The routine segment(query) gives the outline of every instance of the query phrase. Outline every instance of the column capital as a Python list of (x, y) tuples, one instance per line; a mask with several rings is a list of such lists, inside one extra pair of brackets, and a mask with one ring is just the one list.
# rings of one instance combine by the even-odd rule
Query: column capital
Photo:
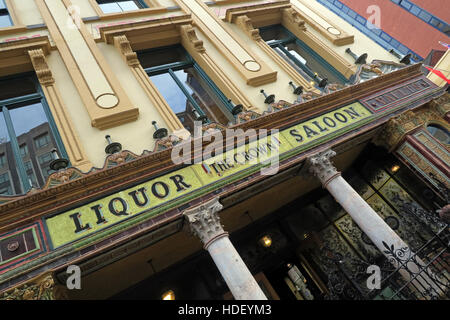
[(186, 210), (183, 214), (189, 223), (189, 227), (191, 232), (195, 235), (200, 238), (204, 245), (205, 249), (207, 249), (207, 247), (211, 241), (223, 235), (228, 235), (223, 229), (223, 227), (220, 223), (220, 218), (218, 213), (223, 207), (218, 198), (215, 198), (196, 207)]
[(308, 171), (315, 176), (318, 177), (324, 186), (324, 188), (331, 179), (340, 174), (337, 170), (332, 163), (330, 159), (336, 155), (336, 152), (330, 149), (319, 152), (307, 158)]

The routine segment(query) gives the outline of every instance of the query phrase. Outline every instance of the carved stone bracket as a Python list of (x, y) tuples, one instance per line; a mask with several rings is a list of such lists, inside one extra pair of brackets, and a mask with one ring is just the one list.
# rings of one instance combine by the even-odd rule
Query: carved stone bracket
[(219, 198), (215, 198), (197, 207), (190, 209), (186, 210), (183, 214), (189, 224), (190, 231), (196, 236), (200, 238), (206, 249), (210, 241), (222, 235), (228, 235), (223, 229), (223, 227), (220, 223), (219, 211), (224, 207), (219, 203)]
[(292, 8), (287, 8), (289, 9), (283, 9), (282, 12), (282, 19), (292, 25), (295, 25), (298, 29), (302, 31), (306, 31), (307, 29), (305, 22), (296, 10)]
[(192, 25), (182, 25), (177, 27), (179, 28), (181, 35), (190, 42), (195, 50), (200, 53), (204, 53), (206, 50), (203, 45), (203, 41), (199, 39), (198, 38), (196, 34), (195, 30)]
[(141, 64), (140, 63), (137, 57), (137, 53), (132, 50), (131, 45), (126, 36), (122, 35), (114, 37), (114, 44), (115, 46), (120, 52), (129, 66), (132, 67), (137, 67)]
[(55, 83), (52, 73), (47, 63), (43, 49), (35, 49), (33, 50), (29, 50), (28, 53), (34, 68), (39, 81), (43, 86), (47, 86), (52, 85)]
[(236, 18), (236, 25), (238, 25), (246, 34), (250, 36), (253, 40), (258, 41), (262, 40), (258, 29), (254, 28), (253, 24), (251, 20), (248, 16), (244, 15), (243, 15)]

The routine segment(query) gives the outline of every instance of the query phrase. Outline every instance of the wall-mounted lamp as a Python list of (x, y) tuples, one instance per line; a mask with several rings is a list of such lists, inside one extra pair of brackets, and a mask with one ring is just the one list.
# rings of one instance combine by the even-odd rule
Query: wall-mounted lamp
[(297, 88), (291, 80), (289, 83), (289, 85), (294, 89), (293, 92), (296, 95), (301, 95), (303, 92), (303, 86), (297, 86)]
[(392, 48), (389, 52), (395, 56), (400, 60), (400, 63), (407, 65), (411, 64), (411, 59), (412, 55), (410, 53), (404, 56), (402, 56), (393, 49)]
[(156, 139), (161, 139), (167, 136), (168, 134), (168, 130), (165, 128), (159, 128), (156, 121), (152, 121), (152, 125), (154, 126), (155, 130), (154, 135), (153, 133), (153, 138)]
[(205, 123), (209, 120), (208, 119), (206, 115), (200, 115), (200, 113), (194, 108), (193, 107), (192, 112), (194, 116), (196, 121), (202, 121), (200, 122)]
[(314, 78), (319, 87), (322, 88), (326, 87), (327, 83), (328, 85), (328, 80), (327, 78), (323, 78), (323, 80), (316, 72), (314, 75)]
[(260, 240), (260, 244), (264, 247), (269, 248), (272, 244), (272, 238), (268, 235), (264, 235)]
[(366, 53), (363, 54), (358, 57), (355, 53), (354, 54), (350, 48), (347, 48), (345, 52), (352, 56), (355, 60), (355, 64), (366, 64), (366, 60), (368, 56), (368, 54)]
[(52, 170), (57, 171), (67, 168), (67, 167), (69, 163), (68, 159), (60, 158), (56, 149), (55, 148), (51, 150), (53, 160), (49, 165)]
[(120, 152), (122, 150), (122, 146), (120, 143), (116, 142), (112, 142), (110, 135), (106, 135), (105, 137), (108, 143), (107, 147), (105, 148), (105, 152), (108, 154), (112, 154)]
[(269, 104), (273, 103), (275, 100), (275, 95), (271, 94), (272, 95), (267, 95), (263, 89), (262, 90), (261, 88), (260, 93), (264, 95), (265, 99), (264, 103)]
[(232, 108), (230, 111), (234, 116), (242, 112), (243, 110), (243, 105), (241, 104), (235, 105), (230, 98), (229, 100), (228, 98), (228, 102), (231, 104)]
[(162, 295), (162, 300), (175, 300), (175, 293), (171, 290), (170, 290), (166, 292)]

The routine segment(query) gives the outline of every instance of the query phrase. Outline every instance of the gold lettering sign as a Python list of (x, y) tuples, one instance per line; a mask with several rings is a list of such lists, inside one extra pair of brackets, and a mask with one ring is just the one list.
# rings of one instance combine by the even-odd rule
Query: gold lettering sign
[(84, 205), (80, 207), (45, 219), (45, 224), (54, 249), (87, 236), (145, 212), (150, 212), (157, 207), (205, 187), (226, 179), (232, 179), (236, 175), (250, 175), (252, 166), (258, 169), (261, 164), (269, 168), (275, 164), (274, 160), (285, 153), (318, 139), (348, 127), (372, 115), (361, 103), (355, 103), (299, 124), (267, 137), (262, 137), (245, 145), (240, 146), (232, 150), (226, 150), (221, 154), (205, 160), (200, 163), (181, 169)]

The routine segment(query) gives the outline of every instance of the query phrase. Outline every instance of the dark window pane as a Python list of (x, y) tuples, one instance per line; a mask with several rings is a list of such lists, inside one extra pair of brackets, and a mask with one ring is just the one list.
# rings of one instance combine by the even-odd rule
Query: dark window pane
[(182, 62), (186, 62), (187, 60), (185, 53), (183, 48), (177, 47), (173, 47), (168, 49), (158, 50), (154, 50), (147, 52), (140, 53), (138, 56), (140, 62), (144, 69), (153, 67), (166, 65), (171, 63)]
[(35, 83), (31, 79), (27, 78), (19, 78), (21, 79), (16, 79), (0, 80), (0, 100), (3, 100), (21, 96), (32, 94), (37, 92)]
[(267, 41), (276, 40), (280, 40), (287, 39), (292, 37), (287, 31), (286, 33), (286, 29), (280, 26), (275, 26), (268, 28), (264, 28), (260, 30), (260, 34), (264, 41), (269, 42)]
[(434, 137), (441, 142), (445, 144), (450, 144), (450, 135), (447, 129), (439, 125), (437, 125), (431, 124), (433, 125), (428, 125), (427, 128), (428, 132)]

